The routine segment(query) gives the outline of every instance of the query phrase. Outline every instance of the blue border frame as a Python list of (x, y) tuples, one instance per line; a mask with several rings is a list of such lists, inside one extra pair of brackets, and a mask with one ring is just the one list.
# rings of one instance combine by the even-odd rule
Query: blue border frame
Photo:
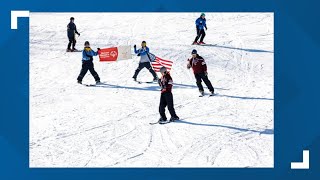
[[(26, 1), (16, 0), (1, 0), (0, 5), (0, 14), (1, 20), (0, 24), (1, 34), (0, 38), (2, 73), (2, 81), (0, 91), (1, 106), (0, 121), (0, 179), (120, 179), (185, 179), (311, 179), (320, 179), (320, 137), (319, 124), (320, 116), (318, 112), (320, 99), (319, 92), (319, 72), (320, 28), (319, 22), (320, 14), (318, 10), (319, 4), (316, 0), (294, 0), (290, 1), (264, 0), (180, 0), (171, 1), (165, 0), (160, 1), (144, 0), (137, 1), (121, 0), (110, 2), (98, 0), (93, 2), (81, 0), (64, 1), (60, 0), (52, 1), (45, 0), (41, 1), (31, 0)], [(177, 168), (109, 168), (103, 169), (93, 168), (85, 169), (81, 168), (39, 169), (29, 169), (29, 145), (28, 136), (29, 124), (29, 22), (28, 18), (19, 18), (18, 30), (10, 30), (10, 10), (28, 10), (32, 12), (274, 12), (275, 22), (275, 117), (275, 168), (268, 169), (200, 168), (191, 168), (187, 169)], [(310, 170), (290, 170), (290, 163), (302, 161), (302, 152), (305, 148), (310, 150)]]

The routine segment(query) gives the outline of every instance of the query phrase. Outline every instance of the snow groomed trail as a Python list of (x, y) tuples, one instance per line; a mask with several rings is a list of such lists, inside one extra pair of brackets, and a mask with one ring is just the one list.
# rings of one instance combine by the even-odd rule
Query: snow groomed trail
[[(195, 36), (195, 27), (194, 22), (200, 13), (57, 13), (30, 13), (30, 167), (273, 167), (274, 147), (274, 98), (273, 64), (274, 58), (274, 26), (273, 13), (206, 13), (208, 29), (205, 41), (207, 46), (190, 46)], [(103, 63), (98, 61), (98, 57), (94, 57), (95, 68), (104, 84), (92, 88), (76, 84), (76, 79), (81, 69), (81, 53), (65, 53), (67, 42), (66, 27), (70, 16), (75, 17), (75, 23), (81, 35), (77, 40), (77, 48), (82, 50), (84, 41), (89, 40), (92, 48), (140, 44), (142, 40), (146, 40), (151, 52), (158, 56), (174, 62), (171, 74), (174, 82), (173, 93), (176, 112), (182, 120), (164, 125), (149, 125), (159, 119), (158, 109), (160, 90), (156, 83), (135, 83), (131, 78), (138, 64), (138, 57), (134, 56), (132, 60), (125, 60), (112, 63)], [(213, 97), (204, 96), (200, 98), (192, 72), (186, 68), (187, 61), (193, 48), (207, 61), (209, 77), (218, 95)], [(145, 69), (139, 73), (138, 80), (145, 82), (152, 80), (151, 74)], [(82, 83), (91, 84), (95, 81), (88, 72)]]

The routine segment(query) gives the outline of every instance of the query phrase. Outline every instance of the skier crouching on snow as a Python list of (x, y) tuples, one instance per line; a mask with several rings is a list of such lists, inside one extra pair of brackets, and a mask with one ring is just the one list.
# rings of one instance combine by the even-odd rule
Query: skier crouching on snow
[(82, 84), (82, 80), (85, 75), (87, 72), (89, 70), (91, 74), (94, 78), (96, 82), (96, 84), (98, 84), (100, 83), (100, 79), (98, 74), (97, 73), (94, 69), (93, 58), (93, 56), (98, 56), (96, 55), (100, 54), (100, 50), (101, 49), (97, 48), (97, 52), (93, 51), (90, 47), (90, 44), (87, 40), (84, 45), (85, 46), (83, 51), (82, 52), (82, 68), (79, 75), (77, 79), (79, 84)]
[(171, 91), (172, 91), (173, 82), (169, 72), (166, 71), (168, 70), (164, 67), (161, 67), (160, 70), (162, 76), (158, 81), (161, 88), (161, 95), (159, 109), (160, 116), (161, 116), (158, 123), (163, 124), (168, 122), (165, 113), (165, 108), (167, 105), (171, 116), (170, 121), (171, 122), (176, 121), (174, 120), (179, 120), (179, 117), (176, 115), (173, 102), (173, 96)]
[[(193, 43), (193, 45), (200, 44), (198, 45), (205, 44), (203, 41), (206, 34), (204, 28), (207, 30), (206, 20), (205, 17), (205, 13), (201, 13), (201, 16), (195, 21), (196, 27), (197, 35)], [(199, 38), (200, 38), (200, 42), (198, 43)]]
[(146, 41), (142, 41), (141, 46), (141, 48), (137, 50), (136, 45), (134, 45), (134, 52), (139, 56), (140, 56), (139, 66), (138, 67), (135, 71), (135, 73), (132, 78), (133, 78), (135, 82), (139, 73), (143, 68), (147, 68), (149, 71), (153, 76), (153, 81), (157, 81), (158, 79), (158, 78), (150, 63), (151, 63), (151, 60), (149, 56), (149, 49), (146, 45)]
[(202, 57), (197, 54), (197, 50), (193, 49), (195, 50), (192, 50), (192, 57), (189, 59), (188, 60), (187, 68), (189, 69), (192, 67), (196, 79), (196, 83), (199, 89), (200, 94), (202, 94), (199, 96), (203, 96), (204, 94), (204, 90), (202, 84), (202, 79), (206, 85), (211, 93), (211, 95), (214, 95), (214, 89), (209, 79), (208, 80), (207, 66), (205, 61)]

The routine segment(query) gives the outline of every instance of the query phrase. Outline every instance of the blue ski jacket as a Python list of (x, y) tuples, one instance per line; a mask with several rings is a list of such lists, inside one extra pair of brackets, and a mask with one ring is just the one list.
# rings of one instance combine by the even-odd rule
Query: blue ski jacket
[(90, 48), (84, 48), (84, 50), (82, 52), (82, 61), (91, 61), (93, 60), (93, 56), (97, 56), (98, 54), (99, 53), (94, 51)]
[(207, 27), (206, 24), (206, 19), (205, 18), (203, 19), (200, 17), (195, 21), (196, 27), (198, 30), (201, 30)]
[(149, 50), (149, 48), (147, 47), (145, 48), (141, 48), (137, 50), (138, 49), (134, 48), (134, 52), (140, 56), (140, 61), (139, 63), (149, 62), (151, 61), (148, 56)]

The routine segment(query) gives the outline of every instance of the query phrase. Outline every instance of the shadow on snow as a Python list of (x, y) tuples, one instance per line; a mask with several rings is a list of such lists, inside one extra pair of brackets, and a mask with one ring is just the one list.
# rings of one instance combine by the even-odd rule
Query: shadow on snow
[(256, 49), (251, 49), (239, 48), (227, 46), (223, 46), (214, 44), (207, 44), (203, 45), (200, 46), (204, 46), (215, 47), (221, 48), (230, 49), (236, 50), (240, 50), (248, 52), (257, 52), (261, 53), (259, 52), (264, 53), (273, 53), (273, 51), (262, 50)]
[(272, 129), (266, 129), (261, 131), (249, 129), (244, 128), (240, 128), (229, 126), (224, 125), (210, 124), (196, 123), (183, 120), (177, 120), (179, 121), (175, 121), (175, 123), (181, 123), (186, 124), (199, 126), (216, 127), (225, 128), (238, 131), (245, 132), (249, 132), (263, 134), (269, 135), (274, 134), (274, 130)]

